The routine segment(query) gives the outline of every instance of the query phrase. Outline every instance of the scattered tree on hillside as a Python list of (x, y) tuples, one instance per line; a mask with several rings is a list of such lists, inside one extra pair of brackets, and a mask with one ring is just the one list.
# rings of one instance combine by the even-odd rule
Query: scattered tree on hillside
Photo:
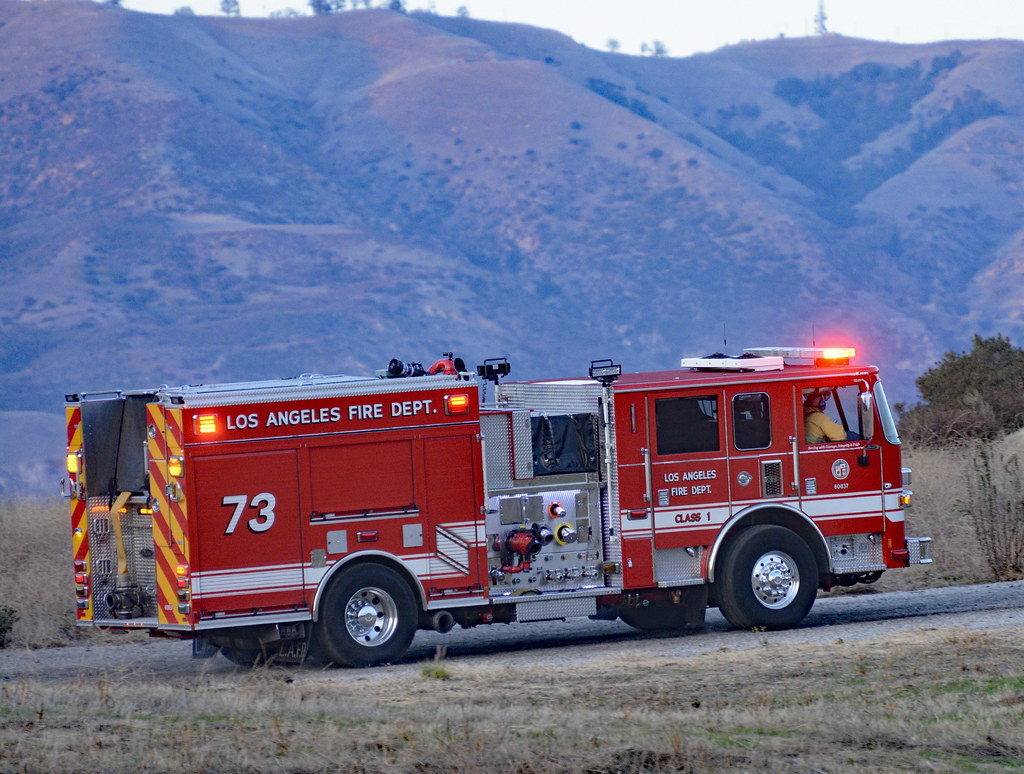
[(1009, 339), (1000, 335), (985, 339), (975, 334), (971, 352), (959, 353), (947, 352), (942, 360), (915, 381), (923, 401), (905, 411), (898, 404), (900, 433), (907, 441), (927, 445), (938, 445), (970, 439), (992, 439), (1004, 433), (1024, 427), (1024, 350), (1013, 346)]
[(220, 5), (220, 9), (223, 14), (230, 16), (240, 16), (240, 9), (238, 0), (221, 0)]
[[(315, 15), (322, 15), (345, 11), (347, 8), (346, 0), (308, 0), (308, 4)], [(355, 0), (353, 0), (352, 9), (356, 7)]]
[(611, 37), (606, 43), (606, 47), (610, 52), (614, 53), (618, 51), (620, 47), (619, 41)]
[(651, 52), (654, 57), (664, 57), (668, 55), (668, 49), (665, 43), (656, 39), (651, 45)]
[(178, 16), (194, 16), (194, 10), (189, 6), (183, 6), (176, 9), (175, 10), (173, 15)]
[(469, 18), (470, 14), (468, 9), (464, 4), (456, 9), (456, 16), (459, 18)]

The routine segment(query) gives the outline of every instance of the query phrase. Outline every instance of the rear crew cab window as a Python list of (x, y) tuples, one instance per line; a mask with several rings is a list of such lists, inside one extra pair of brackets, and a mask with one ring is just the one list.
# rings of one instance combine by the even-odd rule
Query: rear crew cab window
[(717, 395), (702, 396), (659, 399), (655, 401), (656, 439), (658, 456), (698, 452), (719, 451), (718, 406)]
[(764, 449), (771, 446), (771, 425), (768, 394), (763, 393), (736, 394), (732, 399), (733, 437), (736, 450), (751, 450)]

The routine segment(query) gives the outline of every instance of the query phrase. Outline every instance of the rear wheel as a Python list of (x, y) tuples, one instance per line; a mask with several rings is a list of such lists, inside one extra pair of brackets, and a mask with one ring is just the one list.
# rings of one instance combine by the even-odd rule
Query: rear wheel
[(738, 627), (775, 629), (795, 626), (804, 618), (813, 604), (817, 589), (817, 568), (812, 552), (805, 542), (791, 530), (775, 525), (758, 525), (742, 531), (729, 548), (723, 560), (717, 594), (720, 611), (729, 622)]
[(358, 565), (342, 572), (331, 584), (324, 595), (316, 637), (320, 651), (329, 660), (343, 666), (361, 667), (392, 661), (404, 655), (416, 630), (417, 608), (411, 589), (397, 572), (381, 565)]

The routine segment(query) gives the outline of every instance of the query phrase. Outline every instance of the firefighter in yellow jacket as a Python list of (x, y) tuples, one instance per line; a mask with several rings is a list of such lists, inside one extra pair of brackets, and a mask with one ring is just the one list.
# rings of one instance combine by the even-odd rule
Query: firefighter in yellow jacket
[(846, 441), (847, 437), (846, 431), (823, 412), (828, 399), (828, 393), (814, 390), (804, 399), (805, 442), (812, 444), (816, 443)]

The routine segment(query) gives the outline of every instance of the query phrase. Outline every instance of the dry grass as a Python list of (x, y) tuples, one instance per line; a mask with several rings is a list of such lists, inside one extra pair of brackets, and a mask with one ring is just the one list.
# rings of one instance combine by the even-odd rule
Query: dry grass
[(912, 490), (914, 494), (912, 506), (905, 514), (907, 536), (932, 536), (933, 563), (886, 573), (876, 586), (880, 590), (895, 590), (988, 582), (995, 580), (980, 548), (971, 519), (958, 511), (956, 501), (964, 497), (965, 479), (973, 452), (970, 448), (952, 448), (943, 450), (923, 449), (905, 451), (903, 461), (905, 466), (913, 469)]
[(566, 772), (747, 771), (852, 772), (910, 770), (1004, 772), (1024, 767), (1024, 629), (1002, 631), (929, 630), (892, 636), (883, 642), (777, 645), (769, 639), (752, 651), (724, 651), (681, 659), (643, 651), (623, 660), (615, 654), (559, 669), (527, 663), (495, 673), (495, 666), (479, 658), (447, 664), (447, 680), (434, 679), (413, 665), (377, 669), (370, 675), (344, 670), (266, 669), (156, 679), (146, 674), (115, 672), (106, 679), (60, 685), (28, 678), (0, 682), (0, 771), (37, 772), (60, 771), (287, 772)]
[(18, 615), (8, 641), (10, 647), (44, 647), (66, 643), (76, 634), (70, 516), (66, 501), (49, 499), (9, 501), (0, 507), (0, 604), (13, 608)]

